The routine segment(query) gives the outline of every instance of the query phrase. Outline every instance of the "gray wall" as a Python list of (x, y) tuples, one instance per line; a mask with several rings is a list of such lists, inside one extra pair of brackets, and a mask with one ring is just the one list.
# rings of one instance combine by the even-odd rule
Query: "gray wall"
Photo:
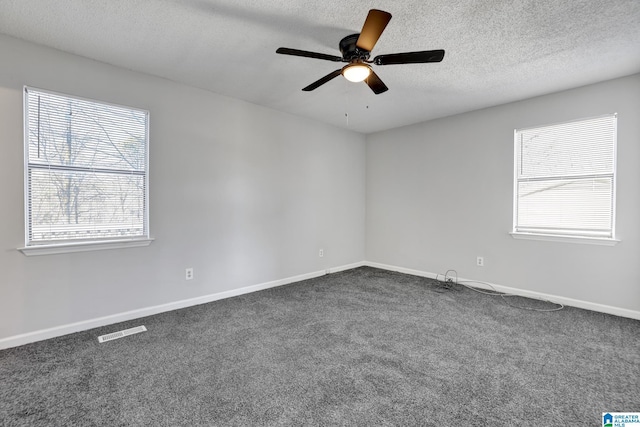
[[(160, 79), (0, 36), (0, 245), (0, 339), (129, 311), (231, 290), (366, 260), (439, 274), (452, 267), (465, 277), (523, 289), (640, 311), (640, 167), (640, 75), (636, 75), (583, 88), (365, 136)], [(150, 175), (151, 231), (156, 240), (148, 247), (32, 257), (26, 257), (15, 249), (24, 245), (23, 116), (22, 87), (26, 85), (146, 109), (151, 113), (150, 139), (151, 163)], [(608, 113), (619, 113), (617, 235), (623, 241), (614, 247), (514, 240), (509, 235), (512, 219), (513, 129)], [(196, 279), (186, 282), (184, 268), (193, 266)], [(486, 268), (475, 267), (475, 256), (485, 256)], [(325, 249), (325, 258), (318, 258), (318, 248)]]
[[(0, 339), (11, 336), (133, 310), (249, 286), (364, 260), (365, 136), (149, 76), (143, 75), (9, 38), (0, 35), (0, 201)], [(155, 240), (149, 247), (44, 256), (26, 257), (15, 249), (24, 245), (23, 126), (22, 88), (26, 85), (150, 110), (150, 230)], [(194, 281), (185, 281), (185, 267), (194, 267)], [(318, 248), (324, 248), (325, 258), (318, 258)]]
[[(370, 135), (367, 140), (366, 260), (433, 273), (454, 269), (464, 278), (491, 282), (499, 285), (633, 310), (640, 312), (640, 74), (594, 85)], [(508, 234), (512, 226), (513, 178), (513, 130), (518, 128), (547, 124), (618, 112), (617, 213), (617, 237), (622, 241), (613, 247), (567, 243), (515, 240)], [(486, 267), (475, 267), (477, 255), (485, 257)]]

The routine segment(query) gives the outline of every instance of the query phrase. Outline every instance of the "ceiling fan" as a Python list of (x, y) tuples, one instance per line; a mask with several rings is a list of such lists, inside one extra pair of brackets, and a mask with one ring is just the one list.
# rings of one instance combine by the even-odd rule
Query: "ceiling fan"
[(365, 81), (376, 95), (385, 92), (388, 88), (373, 70), (369, 64), (381, 65), (440, 62), (444, 58), (445, 51), (441, 49), (437, 50), (400, 53), (379, 55), (369, 61), (370, 53), (392, 17), (390, 13), (375, 9), (370, 9), (360, 34), (354, 34), (344, 37), (338, 45), (343, 57), (283, 47), (277, 48), (276, 53), (297, 56), (349, 63), (340, 69), (334, 71), (302, 89), (304, 91), (311, 91), (328, 82), (341, 74), (348, 80), (354, 82)]

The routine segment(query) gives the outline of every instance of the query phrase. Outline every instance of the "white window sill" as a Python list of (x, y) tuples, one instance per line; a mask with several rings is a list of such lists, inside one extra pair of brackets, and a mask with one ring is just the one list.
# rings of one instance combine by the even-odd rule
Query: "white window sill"
[(107, 241), (81, 242), (68, 243), (48, 244), (28, 246), (17, 249), (25, 255), (29, 256), (48, 255), (79, 252), (137, 247), (144, 247), (150, 245), (154, 238), (143, 238), (141, 239), (109, 240)]
[(560, 242), (567, 243), (588, 244), (609, 246), (613, 246), (620, 242), (620, 240), (608, 238), (599, 238), (585, 237), (569, 236), (546, 234), (540, 234), (516, 232), (510, 232), (511, 236), (515, 239), (517, 239)]

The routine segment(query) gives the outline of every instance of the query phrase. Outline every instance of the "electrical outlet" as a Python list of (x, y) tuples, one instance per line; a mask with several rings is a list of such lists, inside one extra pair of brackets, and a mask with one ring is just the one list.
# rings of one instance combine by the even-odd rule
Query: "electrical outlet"
[(319, 257), (323, 257), (324, 256), (324, 252), (323, 249), (319, 249)]
[(192, 280), (194, 276), (193, 268), (186, 268), (185, 272), (186, 276), (186, 280)]
[(480, 267), (484, 267), (484, 257), (480, 256), (478, 256), (477, 259), (477, 263), (476, 265)]

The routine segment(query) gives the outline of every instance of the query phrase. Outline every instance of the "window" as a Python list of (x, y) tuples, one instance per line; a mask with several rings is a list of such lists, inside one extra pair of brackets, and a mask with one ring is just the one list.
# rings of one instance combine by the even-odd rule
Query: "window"
[(25, 188), (26, 248), (47, 245), (81, 245), (128, 240), (149, 240), (148, 207), (148, 112), (43, 91), (26, 87), (25, 92)]
[(534, 128), (515, 130), (514, 238), (519, 234), (539, 236), (560, 236), (590, 240), (613, 240), (615, 219), (615, 179), (617, 118), (615, 114), (605, 116)]

